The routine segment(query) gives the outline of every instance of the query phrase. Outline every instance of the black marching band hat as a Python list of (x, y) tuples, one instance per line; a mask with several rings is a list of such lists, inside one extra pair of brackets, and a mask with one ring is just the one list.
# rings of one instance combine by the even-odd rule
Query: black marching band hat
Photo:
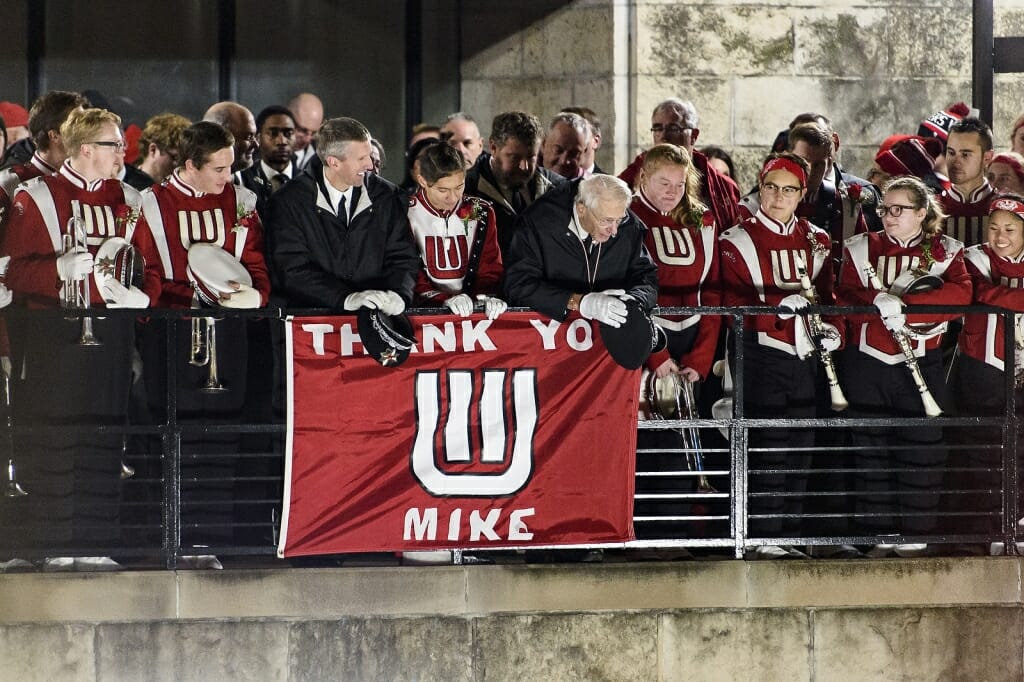
[(414, 330), (411, 322), (405, 314), (387, 315), (379, 310), (363, 307), (358, 311), (357, 329), (364, 348), (377, 362), (386, 367), (397, 367), (406, 361), (415, 342)]
[(632, 299), (625, 301), (627, 308), (627, 320), (618, 328), (603, 323), (599, 324), (600, 335), (609, 353), (615, 362), (626, 369), (639, 369), (651, 354), (663, 350), (667, 345), (667, 338), (664, 332), (643, 309), (639, 301)]

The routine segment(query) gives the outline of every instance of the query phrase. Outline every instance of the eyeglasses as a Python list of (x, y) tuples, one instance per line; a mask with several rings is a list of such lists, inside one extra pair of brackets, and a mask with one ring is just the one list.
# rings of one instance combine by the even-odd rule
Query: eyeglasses
[(92, 144), (113, 149), (117, 152), (124, 152), (126, 148), (125, 142), (121, 141), (99, 141), (92, 141), (87, 144)]
[(599, 218), (594, 215), (594, 219), (600, 227), (611, 228), (624, 224), (628, 218), (628, 214), (618, 218)]
[(917, 210), (918, 207), (910, 205), (902, 205), (898, 204), (888, 205), (882, 204), (877, 207), (876, 211), (878, 216), (883, 218), (888, 214), (896, 218), (900, 217), (904, 210)]
[(780, 186), (774, 183), (765, 183), (761, 185), (761, 191), (769, 193), (780, 193), (786, 197), (790, 197), (800, 192), (804, 188), (796, 186)]
[(651, 133), (660, 134), (664, 133), (672, 136), (679, 135), (686, 132), (690, 132), (691, 136), (695, 136), (699, 131), (699, 129), (691, 127), (686, 127), (675, 124), (670, 124), (666, 126), (659, 124), (654, 124), (650, 129)]

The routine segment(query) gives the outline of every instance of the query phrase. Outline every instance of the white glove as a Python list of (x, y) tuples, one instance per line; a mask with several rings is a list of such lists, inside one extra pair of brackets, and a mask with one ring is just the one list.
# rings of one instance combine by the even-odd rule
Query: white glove
[[(380, 307), (381, 311), (388, 315), (396, 315), (402, 313), (405, 309), (405, 302), (396, 292), (388, 290), (383, 292), (384, 300)], [(469, 309), (472, 310), (472, 305)]]
[(472, 314), (474, 305), (471, 297), (466, 294), (458, 294), (445, 301), (445, 305), (455, 314), (461, 317), (467, 317)]
[(83, 252), (70, 251), (56, 258), (56, 263), (58, 275), (62, 281), (77, 280), (83, 279), (91, 273), (93, 269), (93, 255), (87, 251)]
[(4, 285), (0, 283), (0, 308), (6, 307), (12, 302), (13, 298), (13, 293)]
[[(599, 321), (616, 328), (620, 327), (626, 320), (628, 312), (626, 304), (615, 295), (604, 292), (595, 292), (586, 295), (581, 300), (579, 307), (580, 314), (585, 318)], [(621, 290), (611, 290), (618, 291), (625, 293)]]
[(508, 309), (508, 305), (504, 300), (492, 297), (485, 298), (485, 312), (488, 319), (493, 320), (497, 318)]
[(795, 312), (809, 305), (808, 299), (799, 294), (791, 294), (780, 300), (779, 307), (786, 309), (778, 313), (779, 320), (788, 320), (794, 317)]
[(833, 325), (822, 321), (821, 327), (822, 337), (820, 341), (821, 348), (825, 351), (830, 352), (834, 352), (839, 349), (841, 341), (839, 330)]
[(905, 331), (906, 317), (903, 313), (896, 313), (898, 314), (888, 316), (882, 318), (882, 322), (887, 329), (893, 332)]
[(150, 303), (149, 296), (133, 285), (127, 289), (121, 282), (114, 280), (108, 280), (103, 286), (102, 291), (102, 295), (107, 304), (107, 308), (132, 308), (136, 309), (149, 307)]
[(382, 309), (386, 301), (386, 292), (378, 290), (365, 290), (352, 293), (347, 296), (344, 302), (344, 309), (350, 311), (355, 311), (362, 307), (366, 307), (372, 309)]
[(903, 307), (903, 302), (899, 297), (885, 292), (882, 292), (877, 294), (873, 301), (873, 303), (878, 310), (882, 318), (886, 318), (901, 314)]

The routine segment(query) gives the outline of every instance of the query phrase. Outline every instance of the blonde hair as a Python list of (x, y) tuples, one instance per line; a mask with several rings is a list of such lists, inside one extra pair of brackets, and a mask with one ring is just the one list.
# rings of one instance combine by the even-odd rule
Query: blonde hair
[[(680, 225), (687, 225), (691, 216), (697, 212), (702, 214), (708, 209), (700, 198), (700, 182), (703, 175), (693, 166), (690, 153), (683, 147), (666, 143), (654, 146), (645, 153), (640, 182), (641, 185), (663, 166), (681, 166), (687, 169), (684, 194), (679, 203), (670, 212), (671, 217)], [(695, 225), (689, 225), (700, 227), (700, 221)]]
[(912, 203), (916, 209), (926, 208), (926, 214), (922, 223), (922, 227), (925, 233), (932, 236), (941, 234), (943, 225), (947, 217), (933, 192), (922, 180), (913, 176), (899, 176), (889, 181), (883, 188), (883, 193), (898, 190), (905, 190), (911, 197)]
[(81, 110), (74, 110), (60, 127), (60, 131), (66, 151), (70, 157), (77, 157), (81, 146), (86, 143), (93, 141), (105, 124), (111, 123), (120, 128), (121, 118), (109, 110), (94, 108)]

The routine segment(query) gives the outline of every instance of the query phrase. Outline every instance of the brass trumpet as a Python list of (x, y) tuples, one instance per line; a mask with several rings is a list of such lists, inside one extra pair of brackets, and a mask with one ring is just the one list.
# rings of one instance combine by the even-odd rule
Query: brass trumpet
[[(89, 310), (91, 303), (90, 274), (79, 280), (70, 279), (64, 282), (61, 298), (62, 306), (67, 309)], [(81, 218), (74, 214), (67, 222), (66, 231), (63, 237), (63, 247), (62, 254), (73, 252), (88, 252), (87, 238)], [(98, 346), (103, 344), (93, 333), (93, 319), (87, 316), (82, 318), (80, 336), (77, 343), (82, 346)]]
[(189, 364), (198, 367), (208, 367), (206, 382), (199, 390), (208, 393), (219, 393), (228, 390), (219, 382), (217, 356), (216, 331), (216, 320), (212, 318), (200, 317), (193, 317), (191, 321), (191, 342)]

